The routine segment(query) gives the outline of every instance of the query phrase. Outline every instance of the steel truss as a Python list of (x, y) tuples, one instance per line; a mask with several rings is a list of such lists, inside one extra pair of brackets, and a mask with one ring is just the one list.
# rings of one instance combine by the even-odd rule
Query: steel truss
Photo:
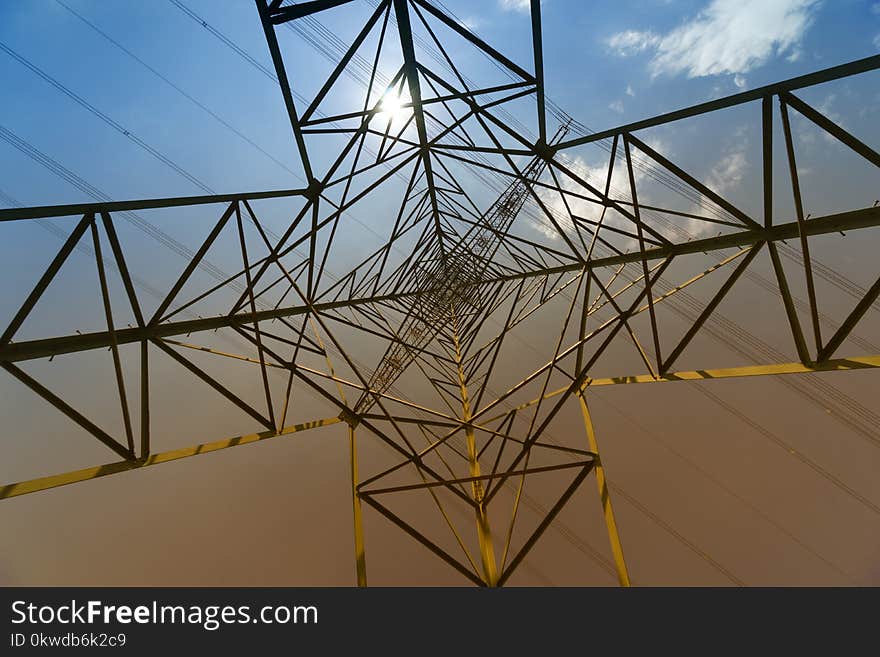
[[(278, 34), (282, 26), (327, 12), (354, 12), (348, 0), (316, 0), (283, 6), (280, 0), (255, 0), (307, 184), (304, 188), (266, 192), (0, 210), (0, 223), (50, 218), (74, 228), (0, 337), (0, 367), (116, 453), (119, 462), (1, 486), (2, 499), (336, 424), (348, 424), (358, 585), (367, 585), (361, 504), (378, 512), (477, 585), (503, 586), (586, 477), (595, 471), (618, 578), (625, 587), (630, 582), (589, 409), (590, 387), (880, 368), (880, 355), (840, 358), (836, 354), (880, 295), (880, 278), (866, 290), (830, 336), (822, 336), (809, 239), (880, 226), (880, 207), (865, 207), (813, 218), (803, 212), (790, 116), (795, 112), (853, 151), (869, 165), (880, 168), (880, 154), (794, 94), (802, 89), (880, 68), (880, 55), (586, 136), (550, 138), (544, 87), (540, 1), (530, 3), (535, 66), (526, 71), (427, 0), (380, 0), (307, 107), (298, 104)], [(749, 103), (759, 105), (763, 137), (763, 216), (753, 217), (650, 146), (636, 132)], [(797, 362), (765, 362), (725, 369), (677, 370), (675, 365), (762, 251), (768, 254)], [(183, 449), (153, 453), (150, 432), (150, 360), (163, 353), (249, 416), (260, 431)], [(128, 210), (219, 207), (219, 219), (153, 313), (148, 314), (115, 228)], [(99, 280), (106, 330), (36, 339), (20, 336), (20, 330), (75, 249), (89, 244)], [(125, 434), (111, 435), (28, 372), (28, 362), (97, 349), (111, 351)], [(566, 309), (548, 360), (499, 394), (491, 386), (514, 328), (563, 300)], [(346, 214), (374, 196), (396, 197), (396, 209), (389, 210), (384, 244), (335, 281), (328, 273), (338, 233), (347, 229)], [(663, 172), (702, 200), (705, 215), (639, 203), (639, 172), (646, 167)], [(568, 478), (560, 496), (521, 542), (513, 539), (526, 480), (549, 473)], [(405, 492), (429, 495), (461, 552), (452, 554), (392, 508), (391, 495)], [(194, 351), (250, 363), (266, 403), (256, 408), (186, 355)], [(707, 277), (724, 279), (671, 349), (663, 348), (672, 330), (663, 326), (660, 310)], [(222, 232), (235, 234), (242, 259), (236, 272), (197, 292), (189, 287)], [(773, 217), (773, 132), (780, 120), (795, 207), (794, 217)], [(568, 404), (578, 404), (586, 428), (585, 450), (557, 444), (548, 433), (553, 420)], [(311, 390), (338, 409), (338, 415), (289, 425), (293, 384)], [(621, 341), (632, 343), (645, 369), (614, 377), (591, 377), (598, 360)], [(467, 46), (487, 57), (507, 76), (501, 81), (477, 86), (456, 66), (456, 53)], [(376, 437), (396, 455), (393, 466), (365, 477), (358, 470), (357, 433)], [(588, 181), (568, 156), (587, 144), (605, 144), (610, 156), (605, 185)], [(348, 70), (366, 61), (366, 87), (361, 104), (328, 103)], [(797, 240), (802, 253), (797, 272), (806, 281), (807, 302), (793, 295), (779, 250), (786, 240)], [(282, 235), (270, 233), (254, 206), (268, 198), (288, 203), (291, 217)], [(130, 406), (120, 351), (128, 345), (139, 347), (139, 413)], [(667, 283), (671, 265), (694, 253), (712, 255), (717, 263), (683, 282)], [(137, 325), (116, 324), (108, 277), (118, 275)], [(473, 512), (479, 556), (447, 512), (450, 501)], [(188, 309), (218, 291), (232, 295), (226, 312), (206, 317), (188, 315)], [(514, 129), (503, 113), (532, 103), (538, 139)], [(234, 336), (251, 350), (246, 354), (225, 352), (199, 339), (218, 331)], [(423, 403), (398, 393), (394, 383), (414, 375), (433, 392)], [(351, 348), (367, 338), (382, 346), (383, 359), (373, 368), (364, 366)], [(464, 181), (490, 173), (507, 181), (488, 201)], [(682, 217), (713, 229), (714, 236), (688, 240), (669, 223)], [(489, 511), (505, 489), (513, 499), (509, 520), (499, 534)], [(555, 236), (543, 242), (515, 229), (531, 211)], [(384, 114), (390, 93), (402, 98), (403, 124)], [(623, 192), (612, 188), (613, 169), (623, 166), (628, 184)], [(336, 159), (319, 165), (314, 153), (336, 143)], [(286, 379), (286, 394), (279, 397), (268, 380), (280, 371)], [(597, 218), (582, 216), (574, 208), (585, 203), (601, 208)], [(428, 45), (440, 54), (433, 67), (425, 53)], [(810, 319), (806, 337), (798, 309)], [(641, 316), (649, 330), (634, 326)]]

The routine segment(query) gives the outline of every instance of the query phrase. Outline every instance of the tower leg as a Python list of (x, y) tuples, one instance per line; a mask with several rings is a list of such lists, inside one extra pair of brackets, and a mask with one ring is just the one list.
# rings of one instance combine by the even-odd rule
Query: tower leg
[[(476, 515), (477, 535), (480, 549), (483, 572), (483, 579), (488, 587), (497, 587), (498, 577), (496, 561), (489, 521), (483, 499), (484, 492), (481, 481), (473, 481), (472, 486), (472, 491), (476, 507)], [(471, 419), (471, 412), (466, 379), (463, 367), (461, 350), (458, 333), (458, 325), (453, 308), (454, 328), (453, 339), (463, 413), (462, 417), (465, 423), (469, 423)], [(477, 452), (475, 435), (472, 425), (466, 424), (465, 428), (470, 474), (473, 478), (481, 476), (480, 464), (477, 458)]]
[(357, 579), (357, 586), (362, 587), (367, 587), (364, 541), (363, 533), (361, 500), (357, 493), (358, 477), (358, 472), (356, 438), (354, 427), (349, 426), (349, 439), (353, 510), (356, 565)]
[(590, 413), (587, 403), (582, 391), (578, 391), (578, 396), (581, 408), (590, 451), (596, 454), (596, 462), (594, 469), (611, 548), (620, 585), (625, 588), (631, 586), (627, 568), (625, 561), (605, 475), (599, 452), (598, 446)]
[[(480, 481), (473, 481), (472, 488), (474, 499), (477, 504), (476, 513), (477, 530), (485, 581), (488, 586), (493, 587), (497, 585), (498, 577), (496, 562), (490, 526), (487, 513), (483, 503), (483, 489)], [(466, 435), (471, 477), (478, 477), (482, 475), (479, 463), (476, 457), (477, 453), (474, 432), (469, 426), (466, 430)], [(470, 415), (466, 396), (465, 399), (465, 414)]]

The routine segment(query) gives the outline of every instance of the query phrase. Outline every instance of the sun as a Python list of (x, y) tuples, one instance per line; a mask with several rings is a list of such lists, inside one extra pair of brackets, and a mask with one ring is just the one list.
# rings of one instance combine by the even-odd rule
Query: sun
[(392, 125), (399, 125), (410, 117), (412, 113), (412, 108), (409, 104), (409, 99), (404, 97), (395, 89), (391, 89), (385, 93), (379, 102), (377, 117), (383, 122), (391, 121)]

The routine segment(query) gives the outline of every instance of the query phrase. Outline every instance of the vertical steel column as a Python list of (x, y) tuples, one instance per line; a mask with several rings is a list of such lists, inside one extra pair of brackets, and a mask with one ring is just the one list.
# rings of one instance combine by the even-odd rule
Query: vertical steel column
[(149, 393), (149, 375), (148, 342), (145, 340), (141, 342), (141, 414), (141, 430), (140, 434), (141, 440), (141, 459), (146, 459), (150, 454), (150, 416)]
[(357, 453), (355, 429), (351, 424), (348, 428), (349, 438), (351, 479), (352, 485), (353, 513), (357, 582), (358, 587), (366, 587), (367, 583), (361, 502), (357, 489), (359, 477), (358, 472)]
[[(492, 587), (498, 586), (498, 574), (490, 526), (484, 500), (484, 493), (481, 481), (472, 481), (472, 488), (473, 496), (476, 503), (476, 515), (477, 533), (480, 550), (485, 582), (487, 586)], [(458, 319), (453, 308), (452, 312), (453, 342), (462, 404), (462, 408), (471, 477), (481, 477), (480, 465), (478, 461), (474, 430), (471, 424), (471, 411), (459, 339), (459, 330)]]
[(806, 220), (804, 213), (795, 157), (794, 147), (787, 106), (784, 100), (780, 97), (780, 105), (782, 121), (794, 200), (805, 276), (817, 354), (823, 350), (816, 293), (812, 271), (812, 267), (808, 241), (804, 225)]
[(582, 390), (578, 390), (578, 394), (590, 451), (596, 454), (596, 459), (594, 469), (611, 547), (620, 585), (624, 587), (631, 587), (630, 580), (622, 549), (603, 466), (599, 454), (598, 446), (588, 406)]

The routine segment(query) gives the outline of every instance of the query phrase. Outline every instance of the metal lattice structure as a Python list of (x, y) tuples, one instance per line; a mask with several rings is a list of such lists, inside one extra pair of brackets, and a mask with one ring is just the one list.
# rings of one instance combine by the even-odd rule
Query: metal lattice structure
[[(588, 405), (591, 387), (880, 368), (880, 353), (844, 358), (837, 354), (880, 295), (880, 278), (865, 290), (831, 335), (823, 335), (810, 242), (821, 235), (857, 240), (858, 231), (880, 225), (880, 208), (868, 205), (812, 218), (803, 209), (790, 115), (796, 113), (857, 154), (869, 167), (880, 168), (880, 154), (798, 97), (798, 90), (880, 68), (880, 55), (604, 131), (571, 137), (565, 121), (553, 130), (544, 91), (540, 1), (531, 0), (534, 67), (523, 69), (429, 0), (379, 0), (330, 74), (307, 97), (296, 81), (308, 77), (282, 50), (277, 31), (327, 12), (349, 12), (351, 0), (315, 0), (282, 6), (280, 0), (256, 2), (307, 186), (279, 191), (0, 210), (0, 223), (49, 218), (76, 225), (0, 336), (0, 367), (112, 450), (121, 461), (3, 486), (0, 497), (6, 498), (338, 423), (348, 424), (358, 584), (367, 584), (361, 504), (371, 507), (477, 585), (503, 586), (590, 472), (595, 473), (619, 582), (630, 583)], [(753, 217), (652, 147), (639, 132), (742, 105), (753, 106), (763, 126), (763, 214)], [(769, 258), (774, 276), (771, 287), (785, 316), (797, 360), (722, 369), (677, 367), (727, 295), (759, 257)], [(162, 353), (252, 419), (259, 431), (179, 450), (154, 453), (150, 445), (150, 361)], [(149, 313), (117, 232), (118, 221), (134, 210), (220, 207), (219, 218), (153, 312)], [(98, 273), (106, 330), (33, 339), (21, 336), (21, 329), (75, 248), (89, 248)], [(29, 363), (75, 352), (111, 352), (124, 433), (113, 436), (29, 371)], [(331, 277), (328, 268), (349, 213), (378, 197), (385, 214), (383, 244), (341, 275)], [(540, 365), (497, 392), (495, 374), (502, 362), (516, 364), (508, 335), (552, 306), (555, 317), (554, 348)], [(398, 493), (429, 495), (460, 549), (459, 557), (394, 510), (386, 500)], [(523, 490), (533, 476), (565, 477), (557, 500), (517, 544), (514, 531)], [(265, 404), (254, 405), (194, 361), (193, 351), (249, 363)], [(639, 203), (640, 171), (658, 172), (699, 201), (700, 212)], [(192, 282), (219, 237), (231, 233), (240, 249), (240, 268), (200, 288)], [(794, 216), (774, 217), (773, 134), (781, 126), (794, 203)], [(337, 409), (338, 415), (290, 425), (291, 390), (309, 388)], [(581, 410), (587, 440), (583, 450), (557, 443), (549, 432), (555, 417), (570, 404)], [(358, 469), (356, 434), (378, 439), (396, 455), (393, 466), (365, 477)], [(604, 182), (589, 181), (574, 164), (571, 156), (587, 145), (603, 145), (609, 162)], [(613, 376), (596, 376), (604, 355), (623, 342), (634, 351), (643, 367)], [(455, 60), (465, 48), (488, 58), (503, 79), (475, 83)], [(282, 234), (273, 233), (261, 222), (258, 202), (273, 199), (287, 204), (289, 220)], [(690, 299), (693, 312), (683, 336), (664, 326), (662, 310), (681, 298)], [(118, 276), (135, 323), (127, 327), (115, 322), (109, 276)], [(464, 505), (474, 517), (477, 557), (464, 531), (447, 514), (448, 504)], [(138, 350), (139, 411), (126, 386), (124, 350)], [(193, 315), (194, 307), (222, 292), (234, 299), (219, 315)], [(673, 266), (696, 254), (713, 256), (715, 264), (687, 277)], [(529, 106), (538, 138), (518, 130), (507, 117)], [(249, 347), (248, 354), (223, 352), (210, 339), (218, 331)], [(715, 292), (695, 306), (686, 288), (708, 279), (716, 282)], [(335, 92), (357, 65), (362, 95)], [(520, 228), (528, 216), (536, 217), (553, 238), (540, 239)], [(510, 518), (498, 526), (492, 502), (510, 493)], [(488, 193), (469, 183), (489, 173), (507, 182)], [(799, 299), (788, 282), (793, 275), (805, 281), (808, 299)], [(611, 183), (622, 167), (627, 182), (621, 190)], [(282, 372), (284, 395), (269, 382)], [(395, 387), (406, 379), (406, 396)], [(334, 152), (329, 162), (315, 155)], [(598, 208), (592, 217), (578, 209)], [(799, 244), (799, 256), (785, 240)]]

